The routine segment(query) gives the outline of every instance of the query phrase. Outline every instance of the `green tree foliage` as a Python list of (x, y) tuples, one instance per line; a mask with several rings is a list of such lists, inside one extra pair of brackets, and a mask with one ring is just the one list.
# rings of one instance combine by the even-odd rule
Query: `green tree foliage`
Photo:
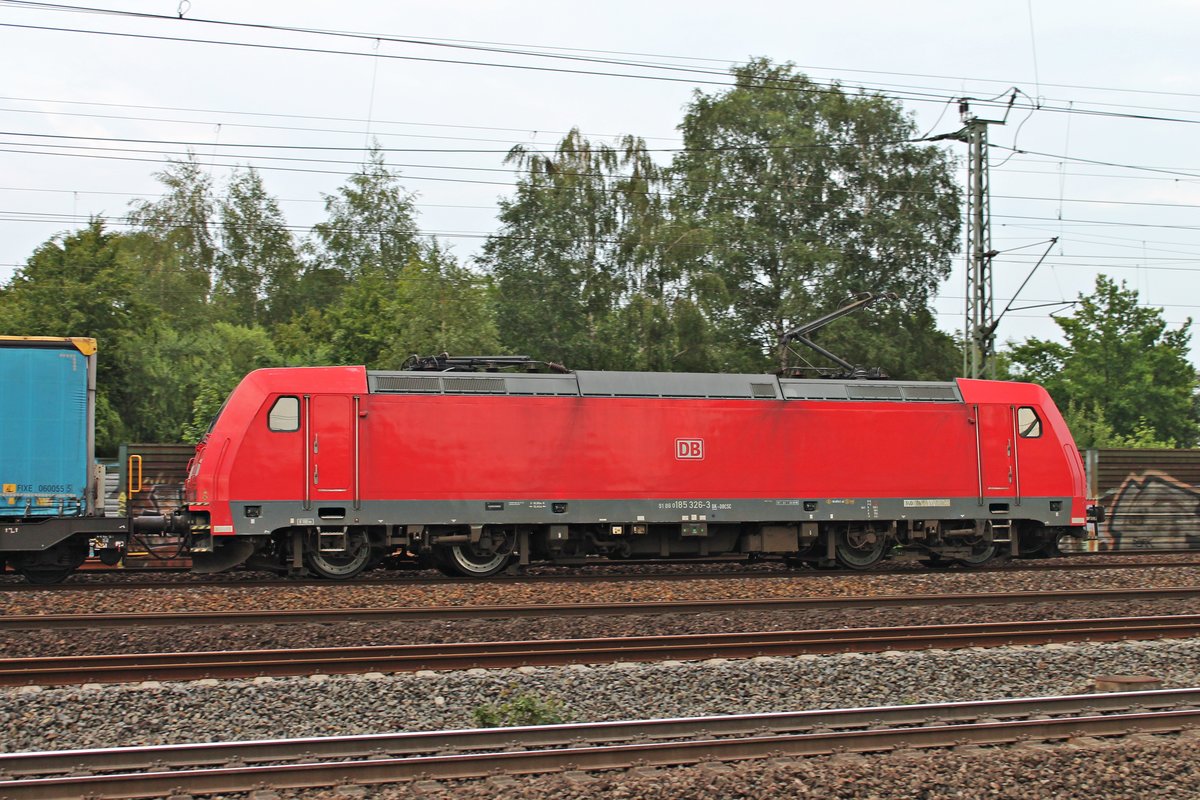
[(424, 249), (421, 257), (410, 261), (399, 277), (390, 313), (395, 325), (391, 346), (386, 352), (386, 362), (397, 367), (410, 355), (448, 352), (452, 354), (490, 354), (500, 349), (489, 282), (457, 263), (451, 254), (434, 244)]
[(1178, 446), (1175, 439), (1159, 439), (1157, 433), (1143, 416), (1135, 426), (1131, 434), (1124, 436), (1115, 436), (1108, 442), (1100, 446), (1119, 448), (1154, 449), (1172, 449)]
[[(955, 371), (948, 338), (936, 331), (927, 309), (930, 297), (948, 273), (958, 237), (960, 195), (949, 158), (936, 148), (915, 144), (915, 125), (896, 103), (878, 95), (850, 93), (811, 82), (790, 64), (778, 65), (759, 59), (733, 70), (736, 87), (713, 95), (697, 93), (681, 125), (686, 149), (674, 160), (675, 191), (673, 209), (679, 219), (706, 233), (707, 248), (695, 250), (690, 269), (715, 329), (723, 367), (749, 370), (783, 364), (778, 338), (794, 325), (830, 311), (858, 291), (895, 292), (901, 297), (898, 310), (867, 327), (863, 314), (827, 329), (828, 345), (852, 361), (866, 361), (873, 352), (891, 350), (892, 360), (870, 359), (895, 373), (949, 376)], [(918, 340), (924, 360), (915, 365), (900, 358), (906, 338)]]
[[(12, 334), (92, 336), (98, 340), (97, 444), (99, 453), (112, 455), (122, 441), (178, 441), (185, 426), (202, 432), (225, 394), (251, 368), (282, 363), (265, 330), (255, 325), (255, 319), (269, 320), (272, 306), (260, 301), (297, 272), (296, 257), (276, 204), (253, 172), (237, 173), (222, 206), (221, 238), (213, 238), (211, 185), (208, 177), (192, 159), (171, 163), (157, 176), (167, 190), (157, 201), (136, 201), (130, 218), (136, 229), (127, 235), (106, 231), (98, 220), (71, 234), (59, 234), (41, 246), (0, 293), (0, 309)], [(214, 265), (218, 265), (216, 295), (210, 299), (209, 283)], [(246, 325), (210, 322), (222, 318), (239, 319)]]
[(1078, 447), (1082, 449), (1097, 448), (1162, 449), (1170, 449), (1178, 446), (1176, 439), (1161, 439), (1145, 417), (1139, 419), (1132, 433), (1125, 435), (1117, 434), (1106, 420), (1104, 409), (1097, 404), (1083, 410), (1073, 402), (1062, 412)]
[(256, 326), (240, 326), (222, 321), (181, 330), (164, 326), (152, 338), (144, 338), (139, 360), (145, 375), (131, 387), (136, 394), (123, 406), (138, 423), (139, 432), (125, 441), (180, 442), (185, 433), (193, 434), (206, 430), (214, 412), (230, 389), (247, 373), (260, 367), (275, 366), (282, 363), (265, 330)]
[(524, 352), (576, 368), (677, 369), (687, 366), (678, 360), (692, 352), (696, 342), (683, 342), (683, 333), (700, 321), (680, 280), (677, 251), (679, 235), (666, 217), (661, 169), (654, 164), (641, 138), (625, 137), (617, 148), (592, 142), (573, 129), (549, 156), (516, 146), (506, 160), (521, 171), (514, 197), (500, 200), (501, 230), (486, 242), (481, 263), (490, 269), (497, 283), (497, 317), (501, 341), (507, 350)]
[[(596, 144), (574, 129), (548, 154), (518, 146), (506, 158), (520, 172), (514, 193), (500, 202), (500, 230), (486, 242), (476, 273), (418, 229), (414, 200), (376, 144), (361, 169), (324, 199), (326, 218), (299, 244), (255, 169), (237, 170), (221, 192), (192, 154), (155, 173), (164, 193), (132, 204), (129, 234), (110, 234), (98, 222), (45, 243), (0, 293), (0, 307), (10, 333), (95, 336), (100, 341), (101, 393), (98, 407), (102, 444), (201, 436), (225, 395), (246, 372), (262, 366), (348, 363), (395, 369), (411, 354), (521, 352), (577, 368), (756, 371), (781, 365), (778, 337), (795, 325), (830, 311), (858, 291), (897, 292), (901, 300), (831, 326), (820, 342), (851, 360), (909, 378), (946, 378), (959, 362), (952, 340), (935, 327), (928, 300), (948, 271), (959, 228), (959, 195), (945, 154), (916, 142), (914, 124), (893, 101), (818, 85), (786, 65), (759, 60), (733, 70), (736, 86), (713, 94), (696, 93), (681, 124), (686, 147), (665, 167), (636, 136)], [(1131, 350), (1130, 401), (1098, 403), (1103, 395), (1069, 359), (1101, 347), (1028, 343), (1019, 351), (1023, 371), (1056, 379), (1064, 409), (1088, 409), (1099, 440), (1191, 443), (1197, 434), (1190, 393), (1194, 375), (1176, 392), (1186, 328)]]
[(1066, 342), (1062, 343), (1033, 338), (1011, 347), (1008, 357), (1015, 376), (1044, 385), (1064, 412), (1080, 447), (1195, 445), (1200, 427), (1196, 404), (1198, 378), (1189, 361), (1190, 319), (1177, 329), (1169, 330), (1160, 309), (1139, 306), (1137, 292), (1100, 275), (1092, 295), (1080, 295), (1078, 308), (1072, 315), (1055, 318)]
[[(857, 365), (870, 367), (879, 366), (889, 375), (908, 380), (945, 380), (955, 375), (961, 363), (961, 350), (952, 337), (937, 329), (934, 314), (927, 308), (905, 309), (905, 305), (883, 301), (866, 311), (859, 312), (833, 323), (814, 337), (820, 344)], [(793, 364), (809, 363), (814, 366), (829, 367), (830, 363), (801, 345), (793, 344)]]
[(315, 308), (308, 308), (294, 315), (289, 321), (276, 326), (273, 330), (273, 340), (284, 362), (290, 366), (321, 366), (334, 364), (333, 345), (333, 323), (329, 316)]
[(265, 330), (259, 327), (235, 325), (220, 321), (191, 337), (187, 343), (188, 352), (179, 359), (182, 372), (189, 380), (185, 395), (194, 398), (187, 418), (176, 432), (189, 442), (197, 442), (203, 437), (228, 394), (246, 374), (256, 369), (280, 365), (282, 361)]
[(377, 266), (369, 266), (360, 270), (355, 280), (346, 286), (337, 302), (325, 311), (324, 316), (331, 330), (331, 355), (334, 363), (351, 364), (362, 364), (375, 368), (382, 367), (381, 356), (393, 343), (388, 333), (396, 326), (391, 311), (396, 284), (393, 277)]
[(159, 200), (135, 200), (128, 216), (130, 224), (143, 235), (133, 237), (129, 249), (143, 275), (140, 282), (141, 292), (169, 314), (190, 319), (192, 324), (206, 316), (218, 249), (218, 243), (213, 223), (214, 202), (211, 178), (202, 170), (192, 152), (185, 161), (168, 160), (168, 166), (154, 175), (166, 190)]
[(259, 173), (252, 168), (234, 170), (225, 194), (218, 203), (219, 214), (220, 248), (215, 258), (216, 269), (213, 296), (218, 318), (236, 323), (270, 325), (288, 321), (299, 304), (299, 286), (301, 265), (293, 239), (276, 199), (267, 193)]
[[(461, 331), (469, 329), (490, 330), (490, 311), (483, 311), (485, 291), (466, 288), (466, 276), (436, 245), (423, 242), (419, 236), (412, 195), (403, 190), (398, 175), (386, 166), (381, 149), (375, 146), (362, 170), (349, 178), (336, 194), (325, 197), (327, 219), (315, 226), (311, 261), (300, 284), (305, 313), (280, 331), (284, 355), (293, 360), (298, 354), (335, 363), (363, 364), (376, 368), (397, 367), (405, 354), (426, 345), (426, 341), (407, 341), (407, 337), (424, 326), (439, 324)], [(444, 290), (452, 285), (462, 291), (441, 305), (421, 306), (407, 300), (414, 286), (432, 282)], [(469, 335), (444, 337), (453, 346), (477, 341)], [(482, 343), (494, 342), (494, 335), (483, 337)]]
[(102, 222), (95, 220), (74, 233), (56, 235), (38, 248), (0, 294), (0, 316), (4, 321), (6, 335), (85, 336), (98, 340), (97, 373), (97, 446), (100, 453), (113, 454), (120, 442), (142, 436), (142, 422), (133, 410), (140, 387), (151, 381), (149, 361), (154, 356), (148, 345), (163, 326), (160, 310), (143, 300), (138, 290), (138, 275), (129, 265), (128, 237), (105, 230)]
[(448, 253), (434, 245), (425, 247), (396, 274), (377, 268), (365, 269), (344, 291), (338, 303), (325, 315), (331, 332), (331, 354), (333, 362), (363, 364), (373, 368), (398, 368), (409, 355), (440, 353), (493, 353), (499, 348), (490, 294), (484, 281), (456, 263)]
[(327, 220), (315, 225), (317, 267), (333, 270), (349, 280), (356, 280), (365, 272), (376, 271), (393, 278), (419, 251), (418, 231), (412, 195), (402, 189), (397, 174), (387, 167), (381, 150), (376, 146), (370, 150), (368, 162), (333, 195), (324, 196)]

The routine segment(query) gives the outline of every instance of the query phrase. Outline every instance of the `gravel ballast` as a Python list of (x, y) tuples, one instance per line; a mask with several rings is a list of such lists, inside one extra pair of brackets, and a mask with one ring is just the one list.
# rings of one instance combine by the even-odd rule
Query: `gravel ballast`
[[(0, 689), (0, 748), (6, 752), (238, 739), (274, 738), (471, 727), (478, 706), (526, 695), (559, 702), (573, 720), (607, 720), (971, 700), (1087, 692), (1095, 675), (1144, 674), (1161, 678), (1165, 687), (1200, 686), (1200, 640), (1156, 641), (713, 661), (301, 678)], [(1138, 736), (1069, 745), (899, 752), (885, 755), (760, 760), (735, 764), (465, 782), (277, 792), (284, 800), (386, 799), (425, 796), (473, 800), (500, 796), (598, 800), (638, 798), (984, 798), (1085, 797), (1090, 799), (1200, 797), (1200, 738), (1190, 731), (1182, 736)], [(507, 604), (767, 597), (788, 597), (1190, 586), (1200, 583), (1200, 567), (1155, 568), (1086, 572), (972, 572), (757, 577), (663, 582), (419, 584), (311, 587), (185, 586), (175, 589), (122, 588), (103, 592), (0, 592), (0, 613), (116, 613), (140, 611)], [(871, 610), (667, 615), (642, 617), (434, 621), (388, 625), (293, 625), (14, 633), (0, 638), (0, 652), (8, 657), (53, 653), (323, 646), (354, 644), (909, 624), (1195, 612), (1194, 602), (1167, 600)]]
[[(540, 798), (544, 800), (731, 800), (775, 800), (779, 798), (955, 798), (959, 800), (986, 798), (1025, 800), (1052, 798), (1191, 800), (1200, 795), (1200, 764), (1194, 755), (1200, 739), (1189, 737), (1144, 737), (1058, 746), (1023, 746), (963, 751), (906, 751), (885, 755), (821, 757), (795, 760), (773, 759), (693, 767), (639, 771), (541, 776), (503, 784), (481, 781), (455, 783), (426, 789), (426, 796), (471, 800), (487, 800), (498, 797)], [(412, 788), (399, 786), (370, 788), (358, 797), (379, 800), (415, 797)], [(355, 795), (327, 791), (287, 795), (313, 800), (346, 800)]]
[(1195, 600), (1173, 599), (1148, 601), (1029, 603), (977, 606), (927, 606), (914, 608), (816, 609), (796, 611), (696, 613), (648, 615), (602, 615), (499, 619), (416, 620), (400, 622), (375, 622), (218, 625), (97, 629), (34, 630), (0, 633), (0, 653), (9, 658), (143, 653), (371, 646), (444, 643), (720, 633), (735, 631), (772, 631), (951, 624), (965, 624), (1098, 617), (1175, 615), (1197, 613)]
[(1150, 674), (1162, 679), (1165, 687), (1200, 686), (1200, 640), (1160, 641), (844, 655), (673, 663), (607, 665), (300, 678), (0, 690), (0, 726), (6, 751), (365, 733), (471, 727), (477, 706), (526, 694), (560, 702), (570, 717), (582, 721), (684, 716), (918, 703), (1087, 692), (1092, 677), (1099, 674)]
[(195, 586), (182, 581), (178, 588), (139, 588), (135, 584), (116, 584), (103, 591), (70, 591), (70, 584), (48, 591), (4, 592), (0, 583), (0, 614), (21, 614), (170, 612), (268, 609), (365, 608), (412, 606), (501, 605), (635, 602), (750, 598), (845, 597), (881, 595), (1159, 588), (1200, 585), (1200, 566), (1157, 566), (1140, 568), (1095, 570), (1007, 569), (991, 572), (915, 570), (898, 574), (855, 573), (769, 572), (757, 575), (734, 571), (721, 578), (611, 580), (594, 582), (541, 582), (534, 580), (414, 582), (399, 579), (382, 583), (256, 586), (242, 582)]
[[(1183, 566), (1091, 571), (915, 572), (903, 574), (773, 574), (663, 581), (623, 579), (596, 583), (480, 582), (390, 583), (382, 585), (254, 586), (241, 583), (161, 589), (115, 587), (101, 591), (0, 592), (0, 615), (118, 614), (144, 612), (366, 608), (413, 606), (486, 606), (702, 600), (719, 602), (720, 598), (801, 598), (1067, 590), (1167, 588), (1200, 585), (1200, 567)], [(1142, 600), (1115, 599), (1095, 602), (1014, 603), (983, 606), (935, 606), (752, 612), (695, 613), (549, 618), (413, 620), (401, 622), (70, 629), (0, 633), (0, 655), (11, 658), (59, 655), (347, 646), (594, 637), (766, 630), (991, 622), (1063, 618), (1196, 613), (1195, 602), (1184, 599)]]

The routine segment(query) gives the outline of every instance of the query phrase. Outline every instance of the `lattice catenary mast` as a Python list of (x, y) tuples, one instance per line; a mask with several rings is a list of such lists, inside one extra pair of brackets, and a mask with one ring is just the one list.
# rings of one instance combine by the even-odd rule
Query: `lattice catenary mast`
[(960, 100), (959, 108), (964, 127), (955, 133), (932, 137), (931, 140), (950, 139), (968, 143), (968, 172), (967, 254), (962, 376), (973, 378), (995, 378), (995, 323), (992, 260), (998, 253), (991, 247), (987, 128), (992, 124), (1004, 124), (1016, 96), (1014, 90), (1003, 119), (983, 119), (972, 114), (967, 98)]

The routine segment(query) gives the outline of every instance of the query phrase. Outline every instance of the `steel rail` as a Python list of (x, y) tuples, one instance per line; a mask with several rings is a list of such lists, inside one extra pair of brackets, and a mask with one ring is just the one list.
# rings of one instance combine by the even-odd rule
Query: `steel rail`
[(0, 774), (15, 777), (62, 774), (79, 771), (100, 772), (175, 769), (309, 759), (360, 758), (454, 752), (500, 750), (517, 746), (530, 748), (698, 737), (741, 736), (807, 732), (817, 729), (864, 729), (881, 726), (929, 725), (934, 719), (943, 724), (1070, 714), (1095, 714), (1169, 709), (1200, 705), (1200, 688), (1178, 689), (909, 705), (714, 716), (439, 731), (423, 731), (322, 737), (10, 753), (0, 754)]
[[(714, 738), (708, 726), (717, 727), (722, 723), (700, 719), (689, 731), (664, 732), (670, 740), (586, 746), (546, 747), (542, 742), (529, 742), (535, 749), (513, 750), (511, 738), (501, 746), (506, 750), (392, 757), (368, 757), (364, 759), (193, 768), (0, 781), (0, 794), (11, 800), (63, 800), (85, 796), (99, 799), (156, 797), (181, 792), (200, 794), (249, 791), (265, 785), (278, 789), (301, 789), (345, 783), (376, 784), (427, 778), (446, 780), (481, 778), (500, 772), (512, 775), (544, 773), (572, 769), (598, 770), (624, 768), (639, 764), (650, 766), (681, 766), (708, 760), (733, 761), (781, 756), (809, 756), (848, 752), (886, 752), (904, 747), (943, 748), (964, 745), (1005, 745), (1022, 741), (1061, 740), (1084, 736), (1116, 736), (1132, 733), (1171, 733), (1200, 726), (1200, 709), (1164, 710), (995, 721), (994, 716), (1014, 716), (1014, 709), (981, 702), (973, 712), (964, 705), (947, 711), (951, 724), (934, 707), (909, 707), (910, 711), (925, 710), (937, 720), (885, 721), (891, 709), (864, 709), (860, 719), (838, 724), (851, 730), (781, 733), (770, 730), (745, 732), (746, 719), (737, 722), (744, 730), (730, 732), (730, 738)], [(504, 729), (500, 734), (521, 735), (536, 729)], [(1019, 714), (1067, 713), (1061, 705), (1056, 711), (1030, 710)], [(496, 731), (465, 731), (466, 736), (490, 735)], [(321, 751), (318, 758), (346, 757)], [(885, 724), (910, 727), (871, 727)], [(477, 741), (473, 747), (490, 747)]]
[(431, 670), (608, 663), (623, 661), (689, 660), (947, 648), (1084, 641), (1200, 637), (1200, 615), (1162, 616), (813, 630), (628, 637), (322, 648), (45, 657), (0, 660), (0, 686), (125, 682), (147, 680), (181, 680)]
[(997, 592), (835, 597), (776, 598), (753, 599), (737, 598), (674, 601), (468, 606), (412, 606), (381, 608), (271, 610), (112, 614), (108, 613), (65, 614), (0, 615), (0, 632), (7, 631), (85, 628), (89, 630), (136, 627), (285, 624), (349, 622), (398, 622), (414, 620), (475, 619), (503, 619), (537, 617), (644, 615), (698, 613), (794, 611), (832, 609), (870, 609), (888, 607), (1021, 604), (1051, 602), (1185, 599), (1200, 596), (1200, 586), (1140, 589), (1069, 590), (1037, 592)]
[[(237, 579), (213, 580), (146, 581), (108, 580), (75, 581), (68, 578), (66, 582), (52, 585), (33, 585), (16, 578), (9, 580), (0, 575), (0, 593), (123, 590), (172, 590), (223, 587), (233, 588), (371, 586), (410, 586), (495, 583), (584, 583), (630, 581), (664, 581), (755, 579), (826, 579), (853, 576), (969, 574), (1016, 572), (1041, 572), (1200, 567), (1200, 561), (1177, 562), (1165, 561), (1134, 563), (1081, 563), (1098, 556), (1078, 555), (1069, 557), (1080, 563), (1046, 565), (1036, 561), (988, 566), (936, 569), (917, 567), (883, 568), (864, 571), (852, 569), (811, 571), (807, 570), (761, 569), (753, 565), (750, 569), (697, 572), (682, 572), (559, 574), (503, 574), (484, 579), (402, 574), (341, 581), (305, 578), (248, 580)], [(134, 571), (113, 569), (113, 576), (127, 576), (131, 574), (161, 574), (160, 571), (140, 570)], [(687, 566), (687, 562), (659, 564), (664, 568)], [(622, 566), (618, 563), (587, 565), (582, 568)], [(89, 577), (100, 578), (104, 576), (103, 570), (86, 572)], [(1156, 551), (1122, 554), (1126, 557), (1151, 555)], [(745, 562), (729, 561), (729, 567), (746, 566)], [(1119, 554), (1104, 552), (1105, 557)], [(580, 569), (576, 566), (559, 569)]]

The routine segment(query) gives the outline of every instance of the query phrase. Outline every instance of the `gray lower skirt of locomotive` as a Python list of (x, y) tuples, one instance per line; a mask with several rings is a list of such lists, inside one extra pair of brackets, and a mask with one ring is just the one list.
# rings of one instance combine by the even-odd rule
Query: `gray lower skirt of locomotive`
[(213, 534), (260, 535), (284, 528), (392, 525), (505, 525), (686, 524), (697, 523), (724, 524), (930, 520), (951, 521), (988, 520), (999, 523), (1009, 520), (1027, 520), (1054, 527), (1084, 524), (1084, 519), (1071, 520), (1071, 497), (1023, 497), (1019, 502), (1014, 498), (987, 498), (981, 503), (977, 498), (850, 499), (746, 499), (546, 500), (364, 501), (357, 505), (351, 502), (314, 502), (307, 508), (295, 502), (231, 503), (233, 530), (213, 529)]

